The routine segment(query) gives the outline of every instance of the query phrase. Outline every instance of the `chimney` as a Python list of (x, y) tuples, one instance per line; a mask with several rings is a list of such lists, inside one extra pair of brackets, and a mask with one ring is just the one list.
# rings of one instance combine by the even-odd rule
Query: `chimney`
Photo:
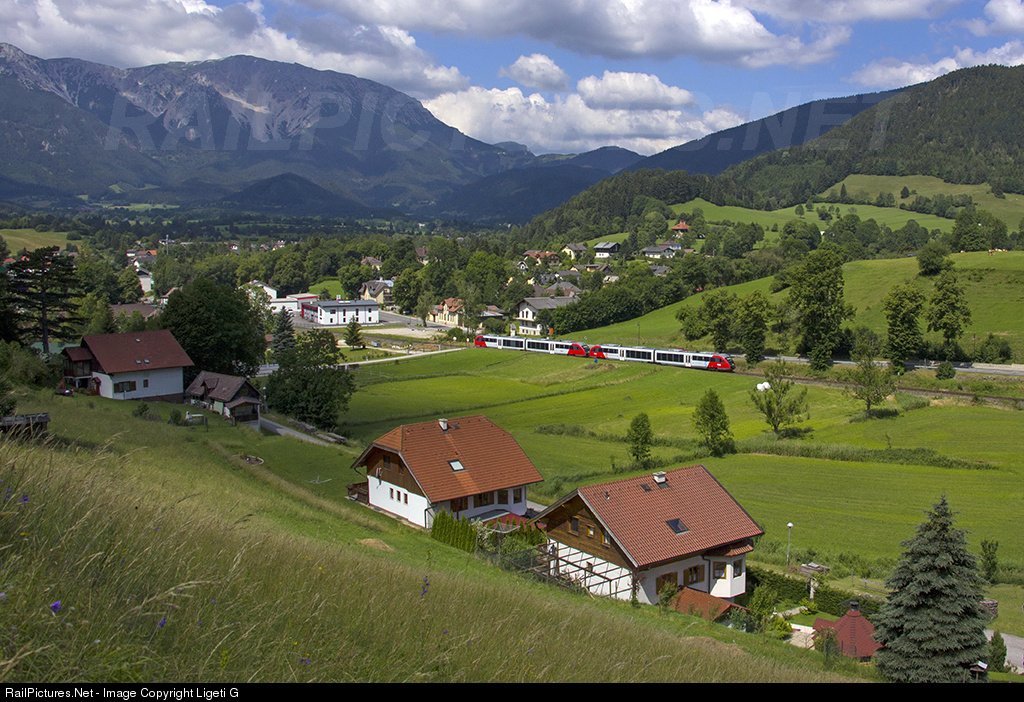
[(448, 420), (445, 418), (442, 418), (437, 421), (443, 433), (448, 431)]
[(654, 479), (656, 483), (661, 484), (665, 484), (667, 481), (667, 479), (664, 471), (658, 471), (653, 474)]

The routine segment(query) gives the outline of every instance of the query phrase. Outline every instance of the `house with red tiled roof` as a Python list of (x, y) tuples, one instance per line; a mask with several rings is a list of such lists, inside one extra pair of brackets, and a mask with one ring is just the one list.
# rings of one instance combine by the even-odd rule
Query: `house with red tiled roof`
[(844, 616), (835, 622), (820, 618), (816, 619), (813, 626), (816, 638), (826, 629), (830, 629), (835, 632), (836, 644), (840, 652), (844, 655), (868, 661), (881, 646), (874, 638), (874, 626), (861, 614), (858, 602), (851, 602), (850, 608)]
[(62, 352), (64, 359), (64, 387), (88, 389), (92, 394), (113, 399), (144, 400), (181, 402), (183, 394), (183, 368), (195, 365), (168, 329), (127, 333), (84, 336), (79, 346), (66, 347)]
[(700, 464), (579, 488), (554, 503), (534, 518), (548, 533), (551, 575), (574, 580), (593, 593), (630, 600), (634, 593), (640, 603), (657, 604), (658, 594), (667, 585), (692, 588), (727, 601), (745, 593), (746, 576), (745, 557), (753, 549), (752, 539), (764, 531), (709, 472)]
[(399, 426), (374, 441), (352, 465), (353, 469), (365, 469), (367, 477), (365, 495), (369, 505), (428, 529), (439, 511), (447, 511), (456, 517), (487, 521), (509, 515), (526, 515), (526, 486), (541, 482), (542, 478), (513, 437), (481, 414)]

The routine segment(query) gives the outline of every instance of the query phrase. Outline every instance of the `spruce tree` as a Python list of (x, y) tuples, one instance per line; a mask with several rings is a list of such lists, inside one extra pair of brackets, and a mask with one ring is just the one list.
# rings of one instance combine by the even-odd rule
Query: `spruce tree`
[(876, 640), (883, 646), (873, 657), (880, 672), (890, 680), (906, 682), (959, 682), (969, 678), (971, 665), (987, 659), (989, 652), (985, 629), (988, 618), (981, 606), (982, 594), (977, 562), (967, 548), (965, 531), (954, 528), (954, 515), (944, 495), (919, 527), (916, 535), (902, 544), (906, 550), (887, 583), (891, 595), (874, 620)]

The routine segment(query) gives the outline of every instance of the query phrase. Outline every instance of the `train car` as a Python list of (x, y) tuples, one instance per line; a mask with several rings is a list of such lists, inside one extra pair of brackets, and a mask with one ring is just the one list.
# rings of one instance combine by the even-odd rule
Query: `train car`
[(657, 350), (654, 362), (659, 364), (701, 369), (733, 371), (735, 367), (733, 360), (726, 354), (718, 354), (703, 352), (692, 352), (681, 349), (673, 349), (671, 350)]
[(586, 344), (570, 341), (559, 341), (544, 339), (482, 335), (478, 335), (473, 342), (475, 346), (494, 348), (523, 350), (533, 352), (584, 357), (588, 355), (589, 348)]
[(475, 338), (475, 345), (492, 348), (523, 350), (532, 352), (605, 359), (606, 360), (651, 363), (681, 367), (723, 371), (731, 371), (735, 369), (735, 363), (728, 354), (705, 352), (693, 352), (682, 349), (656, 349), (608, 344), (595, 345), (591, 347), (579, 342), (542, 339), (480, 335)]

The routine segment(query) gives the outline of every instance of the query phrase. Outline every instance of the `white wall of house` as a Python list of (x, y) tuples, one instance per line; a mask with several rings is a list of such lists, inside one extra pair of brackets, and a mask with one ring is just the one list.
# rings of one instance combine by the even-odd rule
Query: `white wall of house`
[(100, 381), (99, 392), (100, 396), (112, 399), (130, 400), (172, 395), (181, 395), (184, 391), (182, 367), (167, 369), (144, 370), (108, 375), (96, 372), (91, 375)]
[[(427, 522), (432, 523), (433, 517), (440, 511), (447, 511), (458, 518), (471, 519), (485, 513), (501, 510), (521, 516), (525, 515), (527, 509), (526, 494), (526, 486), (485, 493), (491, 497), (482, 504), (478, 504), (477, 495), (466, 497), (467, 507), (456, 514), (452, 508), (451, 501), (444, 501), (433, 505)], [(517, 491), (519, 499), (516, 498)]]
[[(676, 573), (679, 587), (687, 586), (727, 600), (745, 593), (746, 568), (744, 556), (726, 559), (704, 559), (700, 555), (638, 572), (636, 597), (641, 604), (658, 604), (657, 579), (671, 573)], [(632, 583), (630, 571), (599, 557), (551, 540), (561, 561), (559, 565), (559, 573), (577, 581), (595, 595), (612, 596), (626, 600), (630, 599)], [(685, 573), (689, 568), (704, 566), (703, 578), (699, 582), (685, 583)], [(722, 564), (724, 577), (715, 578), (715, 563)]]
[(429, 527), (427, 512), (430, 505), (426, 497), (410, 492), (405, 489), (373, 476), (368, 477), (368, 498), (369, 504), (405, 519), (412, 523), (425, 528)]
[(379, 305), (374, 301), (369, 301), (346, 301), (342, 304), (330, 302), (313, 304), (306, 303), (303, 310), (303, 316), (310, 320), (309, 314), (314, 315), (311, 320), (326, 326), (335, 326), (346, 325), (353, 320), (362, 325), (379, 323)]
[(543, 329), (536, 319), (538, 311), (529, 304), (524, 302), (517, 307), (517, 312), (515, 320), (520, 334), (523, 335), (539, 336), (543, 335)]
[[(741, 595), (745, 592), (746, 572), (745, 555), (732, 558), (714, 558), (709, 561), (709, 574), (711, 586), (710, 594), (722, 598), (731, 598)], [(721, 568), (722, 578), (716, 578), (716, 566)]]

